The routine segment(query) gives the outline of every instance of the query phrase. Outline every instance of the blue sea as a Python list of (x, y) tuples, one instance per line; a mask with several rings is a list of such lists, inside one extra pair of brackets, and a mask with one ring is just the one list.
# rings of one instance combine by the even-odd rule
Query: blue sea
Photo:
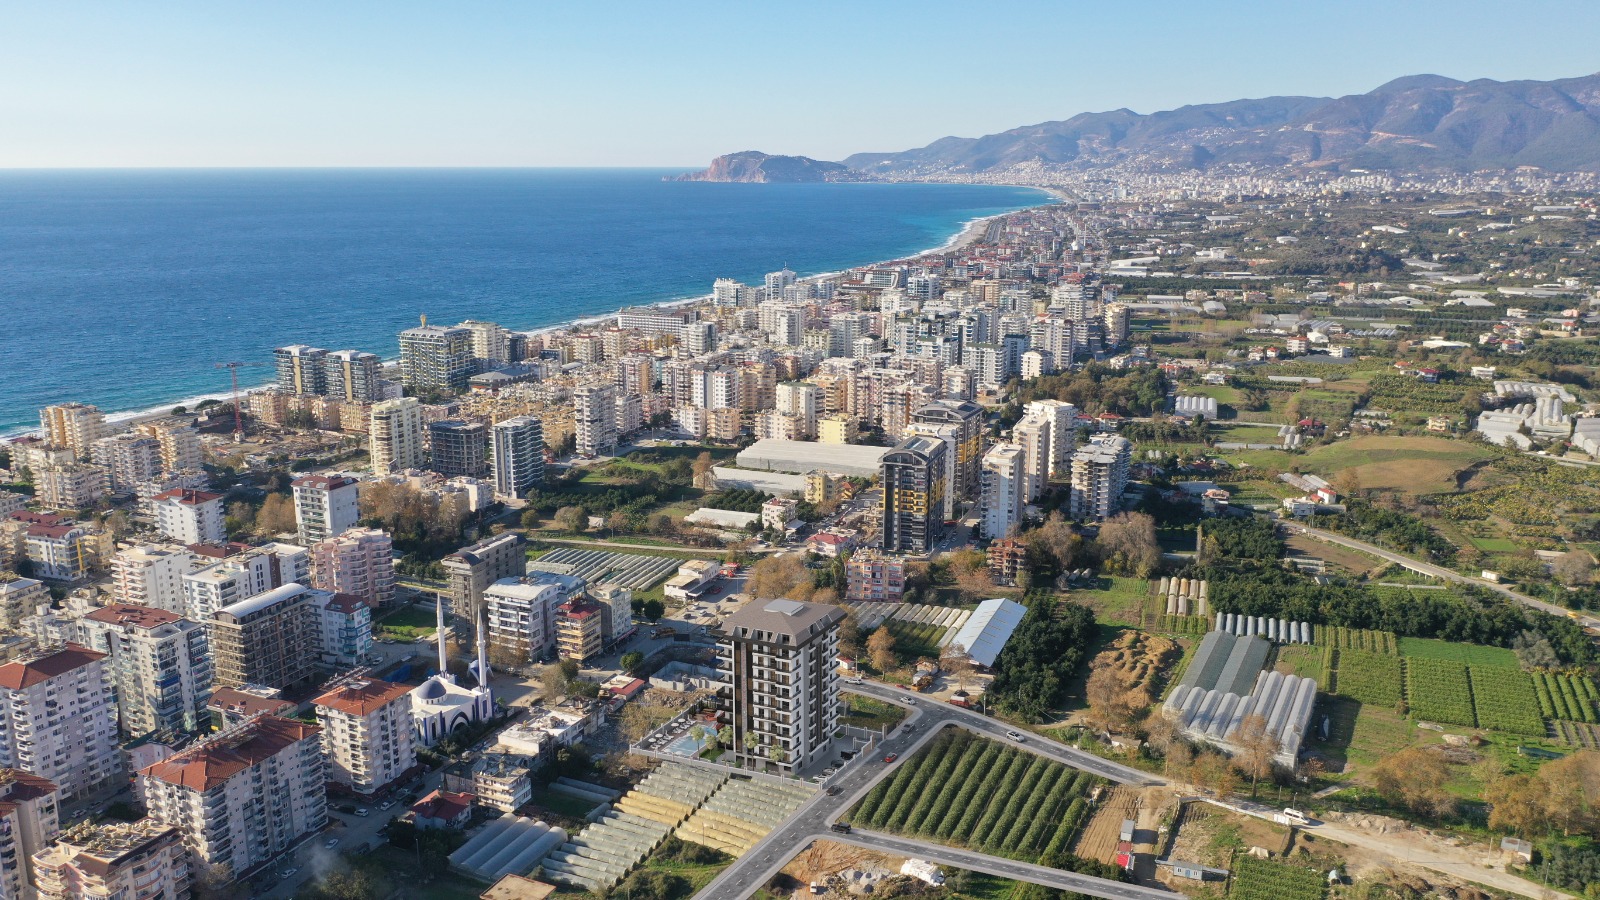
[[(703, 295), (718, 276), (753, 282), (785, 265), (805, 276), (898, 257), (944, 244), (971, 219), (1050, 201), (1042, 191), (1002, 186), (909, 184), (717, 184), (662, 181), (675, 170), (209, 170), (0, 172), (0, 349), (0, 435), (37, 427), (37, 408), (66, 400), (93, 403), (109, 413), (149, 409), (229, 389), (220, 361), (270, 362), (272, 347), (295, 343), (396, 355), (396, 334), (425, 314), (436, 324), (477, 317), (522, 330), (554, 325), (632, 305)], [(269, 382), (271, 369), (241, 369), (242, 385)]]

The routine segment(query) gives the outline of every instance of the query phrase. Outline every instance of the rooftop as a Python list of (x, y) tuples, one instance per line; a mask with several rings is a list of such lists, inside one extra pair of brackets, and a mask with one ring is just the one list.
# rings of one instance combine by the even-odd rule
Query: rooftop
[(95, 652), (75, 643), (69, 643), (63, 648), (47, 650), (31, 657), (11, 662), (0, 667), (0, 688), (16, 690), (43, 683), (53, 678), (106, 658), (106, 654)]
[(240, 726), (238, 731), (222, 732), (194, 748), (170, 757), (140, 771), (139, 775), (198, 791), (206, 791), (224, 783), (233, 776), (275, 755), (291, 745), (321, 733), (320, 727), (276, 716), (263, 715)]
[(410, 693), (413, 686), (374, 679), (365, 679), (345, 683), (316, 698), (315, 703), (318, 707), (325, 707), (354, 716), (365, 716)]
[(183, 617), (175, 613), (159, 608), (129, 604), (112, 604), (85, 615), (86, 620), (122, 625), (130, 625), (135, 627), (148, 629), (155, 628), (181, 620)]
[(757, 600), (746, 604), (723, 621), (721, 629), (726, 635), (747, 636), (749, 632), (756, 631), (790, 635), (799, 644), (806, 638), (846, 618), (844, 611), (837, 606), (784, 599)]
[(222, 499), (222, 495), (188, 488), (180, 488), (167, 491), (157, 495), (153, 499), (157, 501), (173, 500), (185, 505), (199, 505)]

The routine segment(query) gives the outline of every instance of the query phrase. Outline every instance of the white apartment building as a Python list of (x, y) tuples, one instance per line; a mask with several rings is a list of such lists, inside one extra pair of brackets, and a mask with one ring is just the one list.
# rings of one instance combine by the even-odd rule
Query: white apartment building
[(320, 742), (320, 727), (264, 714), (226, 729), (203, 742), (140, 771), (135, 791), (144, 801), (150, 818), (177, 827), (194, 862), (221, 868), (235, 876), (273, 858), (327, 825), (326, 770)]
[(338, 535), (355, 525), (360, 517), (358, 500), (359, 480), (343, 475), (309, 475), (293, 480), (292, 486), (299, 540), (308, 547), (316, 542)]
[(85, 464), (71, 463), (39, 467), (31, 470), (35, 492), (35, 501), (44, 508), (60, 510), (74, 510), (92, 506), (101, 499), (108, 489), (108, 482), (105, 470), (97, 466)]
[(166, 610), (182, 616), (187, 610), (182, 578), (191, 571), (199, 558), (182, 546), (144, 544), (124, 548), (116, 553), (111, 562), (113, 594), (117, 602)]
[(1078, 410), (1074, 404), (1056, 400), (1029, 401), (1024, 410), (1023, 421), (1040, 422), (1047, 426), (1049, 440), (1047, 452), (1049, 478), (1066, 479), (1070, 473), (1070, 462), (1076, 447), (1076, 425)]
[(839, 625), (846, 615), (840, 607), (782, 599), (754, 599), (725, 619), (719, 630), (719, 656), (728, 681), (719, 698), (734, 728), (734, 761), (739, 766), (788, 775), (831, 755), (832, 734), (837, 730), (841, 705), (837, 667)]
[(124, 772), (123, 756), (118, 744), (116, 703), (107, 655), (70, 643), (62, 647), (43, 650), (0, 666), (0, 767), (19, 768), (49, 780), (58, 786), (68, 801), (122, 779)]
[(371, 795), (387, 787), (417, 765), (412, 713), (411, 686), (372, 679), (356, 679), (342, 683), (315, 700), (316, 715), (323, 728), (321, 743), (327, 766), (327, 780), (346, 786), (358, 794)]
[(192, 877), (189, 859), (178, 828), (147, 818), (130, 823), (110, 822), (99, 824), (84, 822), (62, 833), (54, 845), (36, 854), (33, 860), (39, 900), (182, 900), (189, 897)]
[(0, 631), (18, 630), (23, 619), (34, 614), (38, 604), (51, 602), (49, 592), (41, 580), (23, 578), (9, 571), (2, 571), (0, 575)]
[(128, 432), (99, 439), (94, 443), (91, 454), (93, 463), (106, 470), (111, 489), (130, 492), (135, 484), (152, 479), (164, 471), (160, 442), (155, 437), (135, 432)]
[(600, 456), (614, 454), (617, 444), (615, 387), (607, 384), (588, 384), (576, 389), (573, 394), (574, 400), (577, 453), (588, 456)]
[(1069, 505), (1071, 516), (1075, 519), (1090, 521), (1104, 520), (1120, 509), (1122, 495), (1127, 486), (1132, 446), (1126, 439), (1114, 434), (1096, 434), (1073, 455), (1071, 463), (1071, 491)]
[(528, 583), (522, 578), (505, 578), (497, 581), (483, 591), (487, 614), (490, 647), (498, 653), (513, 656), (521, 662), (539, 660), (555, 646), (555, 610), (573, 595), (556, 582)]
[(222, 557), (208, 565), (203, 565), (206, 559), (217, 558), (207, 555), (197, 561), (201, 566), (184, 575), (185, 617), (195, 621), (207, 622), (217, 610), (289, 583), (310, 584), (311, 563), (309, 552), (304, 548), (280, 542), (274, 542), (249, 549), (245, 552)]
[(180, 544), (219, 543), (226, 538), (222, 495), (191, 489), (177, 489), (160, 494), (153, 498), (158, 531)]
[(23, 553), (32, 564), (34, 575), (44, 579), (60, 581), (75, 581), (85, 577), (98, 562), (99, 535), (84, 525), (74, 524), (41, 524), (29, 524), (23, 532)]
[(420, 403), (415, 397), (402, 397), (373, 404), (370, 415), (369, 436), (369, 450), (373, 475), (381, 476), (425, 466), (424, 437), (425, 431)]
[(816, 433), (820, 392), (816, 385), (802, 382), (787, 382), (776, 385), (776, 412), (794, 417), (799, 421), (797, 440), (809, 440), (814, 438)]
[(531, 488), (542, 484), (544, 479), (544, 442), (542, 421), (535, 416), (522, 415), (495, 423), (491, 430), (493, 476), (496, 495), (503, 499), (520, 498)]
[(350, 594), (335, 594), (318, 590), (316, 600), (320, 607), (321, 636), (320, 659), (338, 669), (347, 669), (362, 664), (370, 656), (374, 642), (372, 627), (372, 609), (364, 599)]
[(375, 610), (391, 607), (395, 600), (395, 581), (393, 541), (387, 533), (379, 529), (350, 528), (335, 536), (318, 542), (311, 548), (312, 564), (312, 585), (320, 590), (357, 596)]
[(52, 842), (60, 830), (59, 789), (49, 780), (15, 768), (0, 770), (0, 900), (18, 900), (29, 897), (34, 878), (33, 857)]
[(165, 472), (192, 472), (200, 470), (203, 464), (203, 452), (198, 430), (188, 421), (182, 418), (173, 417), (142, 422), (134, 426), (134, 431), (155, 438), (160, 445), (162, 468)]
[(93, 443), (108, 434), (104, 414), (95, 406), (75, 402), (48, 406), (40, 411), (41, 434), (46, 444), (53, 447), (70, 449), (79, 461), (88, 462), (92, 457)]
[(1023, 510), (1027, 501), (1026, 493), (1029, 480), (1024, 468), (1024, 450), (1016, 444), (1001, 443), (993, 446), (982, 458), (982, 526), (984, 535), (994, 540), (1007, 537), (1013, 528), (1021, 522)]
[(211, 695), (212, 671), (207, 635), (204, 626), (163, 609), (114, 603), (77, 619), (78, 636), (85, 647), (108, 655), (115, 689), (120, 729), (125, 738), (135, 739), (157, 732), (196, 732), (210, 728), (206, 708)]

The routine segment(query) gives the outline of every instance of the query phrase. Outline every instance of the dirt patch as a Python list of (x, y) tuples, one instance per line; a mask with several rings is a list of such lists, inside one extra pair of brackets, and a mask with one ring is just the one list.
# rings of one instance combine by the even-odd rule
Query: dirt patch
[(1184, 804), (1174, 827), (1170, 857), (1226, 869), (1235, 851), (1245, 852), (1254, 847), (1262, 847), (1275, 856), (1281, 856), (1289, 849), (1292, 839), (1290, 829), (1259, 819), (1230, 812), (1208, 804), (1192, 802)]
[[(1078, 856), (1107, 863), (1114, 863), (1122, 825), (1125, 820), (1138, 819), (1139, 795), (1137, 789), (1125, 785), (1112, 789), (1081, 834), (1073, 851)], [(1149, 837), (1136, 834), (1136, 839), (1140, 837)]]
[(1144, 688), (1152, 697), (1159, 693), (1160, 681), (1182, 653), (1174, 641), (1161, 636), (1134, 630), (1123, 630), (1109, 646), (1095, 657), (1089, 671), (1110, 668), (1126, 673), (1130, 685), (1136, 689)]

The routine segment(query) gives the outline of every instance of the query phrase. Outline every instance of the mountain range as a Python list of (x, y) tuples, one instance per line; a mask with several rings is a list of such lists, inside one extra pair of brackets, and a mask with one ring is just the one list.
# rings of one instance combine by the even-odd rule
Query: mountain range
[[(872, 178), (993, 173), (1025, 165), (1080, 170), (1122, 165), (1203, 170), (1225, 164), (1346, 171), (1356, 168), (1379, 171), (1459, 172), (1528, 166), (1553, 171), (1600, 171), (1600, 74), (1549, 81), (1461, 81), (1432, 74), (1399, 78), (1366, 93), (1335, 98), (1280, 96), (1189, 106), (1145, 115), (1125, 109), (1079, 115), (975, 138), (946, 137), (920, 148), (894, 152), (856, 153), (841, 162), (850, 173)], [(762, 157), (756, 168), (775, 166), (806, 180), (850, 180), (849, 176), (809, 157)], [(714, 169), (697, 175), (698, 180), (747, 180), (738, 178), (708, 178)]]

